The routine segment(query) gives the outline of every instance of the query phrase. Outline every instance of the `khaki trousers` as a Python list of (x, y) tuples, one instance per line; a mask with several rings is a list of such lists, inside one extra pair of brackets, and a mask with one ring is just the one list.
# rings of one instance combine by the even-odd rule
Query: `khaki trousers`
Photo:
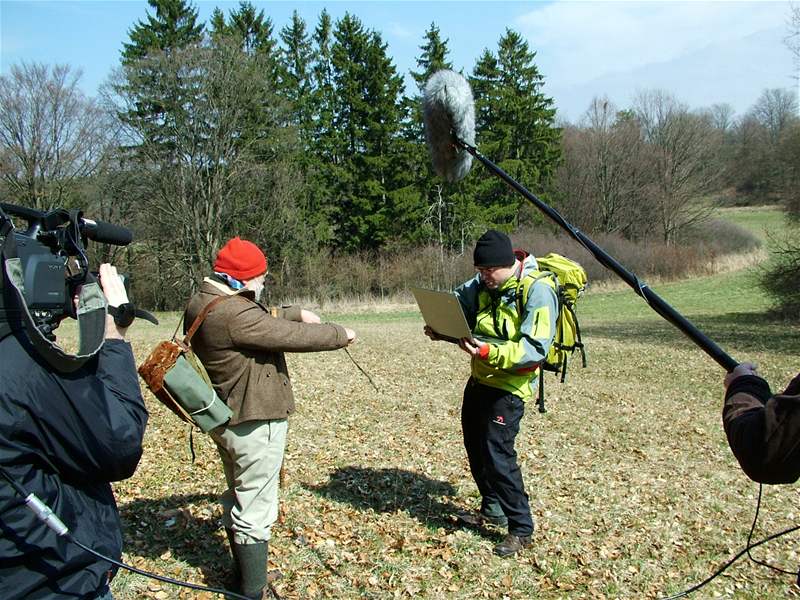
[(268, 541), (271, 535), (270, 530), (278, 515), (278, 500), (279, 474), (283, 458), (288, 426), (287, 419), (264, 421), (248, 421), (234, 426), (217, 428), (211, 432), (221, 458), (228, 488), (219, 499), (224, 509), (223, 520), (224, 526), (232, 530), (236, 544), (250, 544)]

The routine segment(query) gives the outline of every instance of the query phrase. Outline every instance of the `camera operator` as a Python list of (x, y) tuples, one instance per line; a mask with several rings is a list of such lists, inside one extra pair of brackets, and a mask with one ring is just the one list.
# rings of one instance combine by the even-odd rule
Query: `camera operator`
[[(21, 321), (0, 342), (0, 463), (8, 474), (47, 504), (81, 542), (104, 555), (120, 559), (122, 542), (121, 525), (110, 483), (132, 476), (142, 453), (142, 440), (147, 419), (130, 344), (125, 339), (127, 328), (118, 326), (110, 315), (106, 316), (105, 339), (98, 353), (72, 373), (58, 373), (36, 352)], [(89, 600), (112, 599), (109, 583), (114, 573), (109, 564), (60, 537), (32, 514), (12, 486), (0, 484), (0, 598), (30, 600), (68, 597)], [(100, 285), (110, 308), (129, 302), (124, 285), (114, 266), (105, 264), (100, 267)]]
[(723, 412), (723, 423), (729, 444), (743, 471), (755, 482), (770, 484), (793, 483), (800, 477), (800, 373), (795, 377), (781, 394), (773, 394), (767, 381), (760, 377), (754, 364), (744, 361), (723, 379), (726, 390)]

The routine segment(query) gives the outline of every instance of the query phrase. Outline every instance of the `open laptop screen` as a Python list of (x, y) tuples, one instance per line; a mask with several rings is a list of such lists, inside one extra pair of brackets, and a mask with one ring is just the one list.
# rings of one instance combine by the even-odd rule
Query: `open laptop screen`
[(426, 324), (442, 339), (456, 343), (462, 338), (469, 338), (473, 337), (460, 303), (454, 293), (437, 291), (421, 288), (412, 287), (411, 290), (415, 298)]

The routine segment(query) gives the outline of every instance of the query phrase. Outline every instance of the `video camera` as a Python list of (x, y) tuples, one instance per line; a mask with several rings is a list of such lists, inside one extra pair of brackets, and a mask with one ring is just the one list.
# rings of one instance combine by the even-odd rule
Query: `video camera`
[[(17, 254), (22, 265), (25, 301), (38, 326), (45, 335), (50, 335), (64, 317), (76, 317), (73, 298), (79, 285), (94, 279), (97, 274), (90, 271), (85, 248), (89, 240), (121, 246), (129, 244), (132, 240), (132, 232), (126, 228), (101, 221), (84, 218), (80, 210), (57, 209), (47, 212), (43, 212), (10, 204), (0, 203), (0, 225), (7, 223), (12, 215), (27, 221), (27, 229), (15, 229), (13, 235)], [(0, 305), (0, 321), (7, 319), (11, 307)], [(127, 278), (124, 279), (127, 289)]]

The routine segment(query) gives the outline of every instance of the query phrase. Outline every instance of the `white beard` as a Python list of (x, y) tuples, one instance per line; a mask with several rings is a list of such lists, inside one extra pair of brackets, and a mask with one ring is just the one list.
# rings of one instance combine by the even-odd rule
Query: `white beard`
[(265, 285), (263, 284), (258, 284), (252, 281), (247, 287), (255, 293), (255, 301), (259, 301), (262, 295)]

